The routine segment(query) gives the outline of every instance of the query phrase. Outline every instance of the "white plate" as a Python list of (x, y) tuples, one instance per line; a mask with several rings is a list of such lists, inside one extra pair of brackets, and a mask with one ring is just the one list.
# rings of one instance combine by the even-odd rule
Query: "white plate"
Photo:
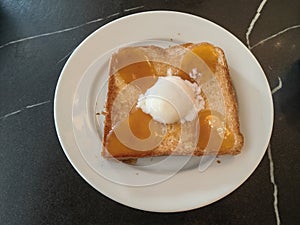
[[(128, 206), (148, 211), (163, 212), (170, 212), (183, 211), (201, 207), (216, 201), (229, 194), (243, 183), (253, 172), (261, 160), (267, 147), (271, 134), (273, 122), (273, 106), (271, 93), (264, 73), (256, 59), (246, 47), (234, 36), (219, 26), (202, 18), (183, 13), (163, 11), (156, 11), (136, 14), (121, 18), (102, 27), (92, 34), (81, 43), (68, 60), (60, 76), (55, 93), (54, 110), (55, 125), (60, 142), (70, 162), (81, 176), (92, 186), (101, 193), (118, 202)], [(107, 74), (103, 69), (105, 64), (97, 63), (99, 59), (105, 57), (111, 50), (128, 43), (137, 42), (150, 42), (155, 39), (176, 42), (209, 42), (222, 48), (225, 52), (230, 69), (233, 83), (235, 87), (239, 104), (239, 110), (241, 130), (245, 138), (245, 144), (240, 155), (233, 157), (222, 157), (220, 164), (214, 163), (204, 172), (199, 172), (196, 166), (181, 171), (166, 181), (149, 186), (137, 187), (121, 185), (104, 178), (91, 161), (92, 156), (81, 154), (84, 150), (82, 146), (86, 143), (88, 148), (93, 148), (93, 152), (99, 152), (100, 141), (92, 117), (94, 110), (92, 106), (95, 102), (99, 83), (106, 79)], [(96, 164), (100, 156), (95, 155), (94, 160)]]

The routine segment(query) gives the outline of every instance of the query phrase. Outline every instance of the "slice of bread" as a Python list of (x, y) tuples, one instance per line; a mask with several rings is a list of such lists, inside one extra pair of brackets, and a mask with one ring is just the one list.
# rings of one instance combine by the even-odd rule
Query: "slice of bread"
[[(105, 110), (104, 109), (105, 118), (103, 136), (103, 146), (102, 156), (108, 158), (113, 157), (119, 159), (125, 159), (155, 156), (180, 155), (190, 155), (199, 156), (207, 154), (213, 154), (222, 155), (227, 154), (234, 155), (240, 153), (243, 146), (243, 136), (240, 131), (238, 112), (238, 107), (234, 89), (232, 85), (228, 67), (224, 53), (221, 49), (208, 43), (204, 43), (196, 44), (188, 43), (181, 45), (173, 46), (165, 49), (155, 46), (126, 47), (113, 54), (110, 61), (110, 73)], [(195, 132), (195, 122), (191, 122), (168, 124), (164, 126), (165, 132), (161, 137), (161, 142), (154, 148), (147, 151), (139, 151), (126, 146), (118, 139), (114, 133), (114, 129), (121, 121), (128, 120), (128, 113), (136, 103), (138, 98), (142, 91), (129, 83), (135, 80), (135, 78), (146, 76), (154, 77), (170, 75), (177, 76), (195, 82), (201, 87), (201, 93), (205, 101), (205, 108), (199, 112), (199, 117), (196, 121), (199, 125), (200, 129), (199, 133)], [(206, 128), (216, 119), (222, 122), (221, 136), (216, 135), (213, 127)], [(143, 121), (136, 120), (132, 124), (142, 127)], [(193, 74), (191, 70), (195, 71), (195, 62), (198, 70)], [(194, 61), (193, 66), (189, 65), (190, 61)], [(200, 130), (209, 130), (206, 134)], [(125, 67), (130, 64), (135, 66), (130, 67)], [(212, 121), (207, 119), (212, 117)], [(190, 77), (188, 74), (195, 75)], [(221, 139), (216, 142), (215, 139)]]

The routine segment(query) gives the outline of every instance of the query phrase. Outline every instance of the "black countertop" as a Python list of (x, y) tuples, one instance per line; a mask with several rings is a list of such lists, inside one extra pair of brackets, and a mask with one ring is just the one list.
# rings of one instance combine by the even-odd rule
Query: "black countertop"
[[(42, 1), (38, 0), (17, 1), (4, 0), (0, 2), (0, 160), (0, 224), (281, 224), (300, 224), (299, 210), (300, 200), (298, 193), (300, 181), (300, 156), (299, 152), (300, 144), (300, 27), (300, 1), (295, 0), (287, 1), (251, 1), (239, 0), (223, 1), (219, 0), (205, 1), (194, 0), (184, 1), (159, 1), (81, 0), (75, 1), (65, 0)], [(275, 116), (273, 133), (270, 146), (258, 167), (249, 179), (238, 189), (223, 199), (208, 206), (187, 212), (162, 214), (145, 212), (127, 207), (113, 201), (99, 193), (83, 180), (70, 164), (61, 147), (56, 134), (53, 118), (53, 103), (55, 87), (61, 71), (69, 55), (78, 44), (93, 31), (107, 23), (128, 14), (157, 9), (181, 11), (200, 16), (221, 25), (236, 36), (249, 47), (263, 67), (273, 93)]]

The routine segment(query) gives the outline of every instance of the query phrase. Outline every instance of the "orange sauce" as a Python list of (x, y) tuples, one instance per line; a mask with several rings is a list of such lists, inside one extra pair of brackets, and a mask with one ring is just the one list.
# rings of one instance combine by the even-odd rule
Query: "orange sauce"
[[(216, 133), (221, 131), (223, 132), (218, 135), (215, 135), (214, 138), (220, 138), (220, 139), (215, 141), (220, 141), (221, 147), (220, 145), (220, 150), (224, 150), (232, 148), (234, 144), (234, 136), (233, 134), (228, 127), (225, 122), (223, 116), (218, 113), (214, 112), (213, 115), (210, 110), (201, 110), (198, 115), (200, 128), (198, 143), (197, 147), (203, 150), (207, 147), (211, 135), (211, 131)], [(222, 137), (223, 139), (222, 141), (221, 139)]]
[(132, 132), (137, 138), (144, 139), (148, 138), (151, 134), (151, 132), (149, 128), (149, 124), (152, 119), (152, 117), (148, 114), (144, 113), (140, 108), (136, 108), (134, 107), (131, 111), (129, 115), (129, 126)]
[[(149, 76), (158, 77), (154, 70), (153, 65), (154, 62), (146, 61), (134, 63), (119, 70), (117, 73), (127, 84), (139, 78)], [(152, 118), (150, 115), (146, 114), (140, 109), (133, 109), (130, 113), (128, 117), (130, 129), (137, 138), (144, 139), (148, 138), (151, 134), (149, 128), (149, 124)], [(203, 150), (206, 148), (212, 131), (217, 129), (218, 125), (212, 128), (212, 114), (210, 110), (202, 110), (199, 114), (200, 133), (197, 147)], [(139, 156), (145, 155), (150, 151), (137, 151), (129, 148), (124, 145), (119, 141), (114, 132), (113, 132), (106, 138), (108, 138), (106, 147), (109, 153), (113, 156), (124, 156), (137, 153), (138, 152)], [(207, 44), (201, 44), (191, 48), (191, 51), (200, 57), (214, 73), (216, 67), (218, 56), (213, 47)], [(231, 131), (225, 125), (223, 134), (224, 134), (223, 140), (221, 146), (221, 150), (230, 149), (234, 144), (234, 137)], [(182, 79), (194, 82), (187, 73), (181, 70), (178, 70), (178, 74)], [(222, 115), (217, 115), (217, 120), (222, 121), (223, 119)], [(188, 62), (188, 54), (184, 60), (184, 61)], [(189, 48), (189, 43), (183, 46)], [(166, 77), (166, 74), (162, 75)]]
[(214, 47), (208, 44), (202, 44), (200, 45), (196, 45), (195, 47), (191, 48), (191, 51), (197, 55), (202, 58), (202, 59), (209, 67), (212, 71), (213, 72), (215, 72), (215, 70), (217, 63), (218, 59), (218, 55), (215, 50)]
[[(141, 109), (133, 108), (129, 114), (128, 120), (130, 129), (135, 136), (140, 139), (144, 139), (148, 138), (151, 134), (149, 127), (149, 124), (152, 119), (153, 118), (149, 115), (143, 112)], [(140, 151), (134, 150), (122, 144), (116, 135), (115, 132), (111, 132), (111, 133), (108, 137), (107, 143), (106, 147), (108, 152), (113, 156), (117, 156), (120, 155), (124, 156), (132, 154), (136, 154), (138, 153), (140, 155), (145, 154), (150, 151)]]
[(141, 78), (149, 76), (155, 76), (155, 74), (151, 62), (147, 61), (141, 61), (143, 62), (139, 62), (131, 64), (119, 70), (118, 73), (125, 82), (125, 83), (129, 83), (139, 78)]

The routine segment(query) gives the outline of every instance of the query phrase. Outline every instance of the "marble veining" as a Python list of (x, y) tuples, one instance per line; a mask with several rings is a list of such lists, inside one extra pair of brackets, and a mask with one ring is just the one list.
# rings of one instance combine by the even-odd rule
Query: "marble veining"
[[(118, 16), (121, 13), (119, 12), (117, 13), (115, 13), (103, 18), (100, 18), (93, 20), (87, 22), (76, 26), (67, 28), (65, 29), (59, 30), (52, 32), (45, 33), (28, 37), (12, 41), (9, 42), (2, 45), (0, 45), (0, 49), (11, 45), (29, 40), (30, 40), (47, 36), (53, 35), (70, 31), (95, 23), (105, 20), (112, 17)], [(122, 11), (127, 12), (143, 8), (145, 6), (139, 6), (137, 7), (125, 9)]]
[(260, 16), (261, 14), (261, 12), (263, 8), (267, 1), (268, 0), (262, 0), (262, 1), (259, 6), (257, 10), (255, 15), (250, 23), (250, 24), (246, 33), (246, 40), (248, 48), (251, 49), (250, 44), (250, 35), (253, 29), (256, 22)]
[(72, 54), (74, 50), (73, 50), (69, 52), (63, 57), (58, 61), (57, 62), (56, 64), (58, 64), (65, 60), (66, 58)]
[(278, 207), (278, 189), (275, 181), (274, 170), (274, 165), (272, 157), (271, 149), (271, 145), (269, 144), (267, 151), (270, 164), (270, 178), (271, 182), (273, 185), (274, 192), (273, 193), (274, 200), (273, 205), (276, 217), (276, 221), (277, 225), (280, 225), (280, 217)]
[[(246, 33), (246, 39), (247, 45), (250, 50), (259, 45), (289, 30), (297, 28), (297, 26), (290, 27), (283, 30), (273, 35), (272, 35), (257, 43), (252, 46), (250, 44), (250, 35), (253, 29), (256, 22), (259, 18), (261, 14), (261, 12), (264, 6), (267, 2), (267, 0), (262, 0), (257, 10), (255, 15), (250, 23)], [(276, 218), (276, 221), (277, 225), (280, 225), (280, 217), (278, 207), (278, 190), (277, 185), (275, 181), (274, 168), (274, 163), (272, 157), (270, 142), (267, 150), (269, 162), (270, 172), (270, 179), (273, 186), (274, 191), (273, 194), (274, 199), (273, 204), (274, 209)], [(273, 94), (275, 93), (282, 88), (282, 82), (280, 77), (278, 77), (279, 83), (271, 92)]]
[(291, 30), (295, 29), (300, 28), (300, 23), (299, 25), (295, 25), (284, 29), (264, 39), (258, 42), (252, 46), (248, 47), (251, 49), (252, 49), (276, 37), (290, 30)]
[(278, 77), (278, 85), (274, 88), (272, 89), (271, 93), (274, 94), (275, 93), (282, 88), (282, 81), (280, 77)]
[(0, 121), (14, 115), (16, 115), (24, 111), (25, 110), (30, 109), (41, 106), (47, 104), (51, 102), (52, 101), (48, 100), (46, 101), (45, 101), (37, 103), (30, 105), (26, 105), (28, 106), (23, 107), (20, 109), (13, 112), (8, 113), (0, 117)]
[(53, 35), (70, 31), (80, 28), (89, 24), (95, 23), (101, 21), (105, 19), (103, 18), (100, 18), (93, 20), (83, 24), (81, 24), (77, 26), (72, 27), (61, 30), (56, 31), (52, 32), (46, 33), (41, 34), (28, 37), (12, 41), (4, 44), (0, 46), (0, 49), (8, 46), (14, 44), (22, 42), (29, 40), (30, 40), (47, 36)]
[(134, 10), (138, 10), (139, 9), (144, 8), (144, 6), (137, 6), (139, 7), (127, 8), (129, 9), (124, 9), (124, 12), (129, 12)]
[[(114, 17), (120, 15), (120, 13), (118, 12), (113, 14), (112, 14), (106, 17), (106, 19)], [(92, 21), (91, 22), (92, 24)]]
[[(274, 168), (274, 163), (272, 157), (271, 148), (271, 144), (269, 143), (267, 151), (269, 161), (270, 173), (270, 178), (271, 182), (273, 185), (273, 190), (274, 188), (273, 195), (274, 199), (273, 204), (276, 220), (277, 225), (280, 225), (280, 217), (278, 207), (278, 190), (277, 185), (275, 181)], [(274, 88), (272, 89), (271, 93), (274, 94), (282, 88), (282, 82), (280, 77), (278, 77), (278, 81), (279, 81), (278, 85)]]
[(16, 110), (18, 111), (11, 112), (7, 114), (5, 114), (5, 115), (0, 117), (0, 120), (4, 119), (11, 116), (15, 115), (21, 112), (23, 110)]

